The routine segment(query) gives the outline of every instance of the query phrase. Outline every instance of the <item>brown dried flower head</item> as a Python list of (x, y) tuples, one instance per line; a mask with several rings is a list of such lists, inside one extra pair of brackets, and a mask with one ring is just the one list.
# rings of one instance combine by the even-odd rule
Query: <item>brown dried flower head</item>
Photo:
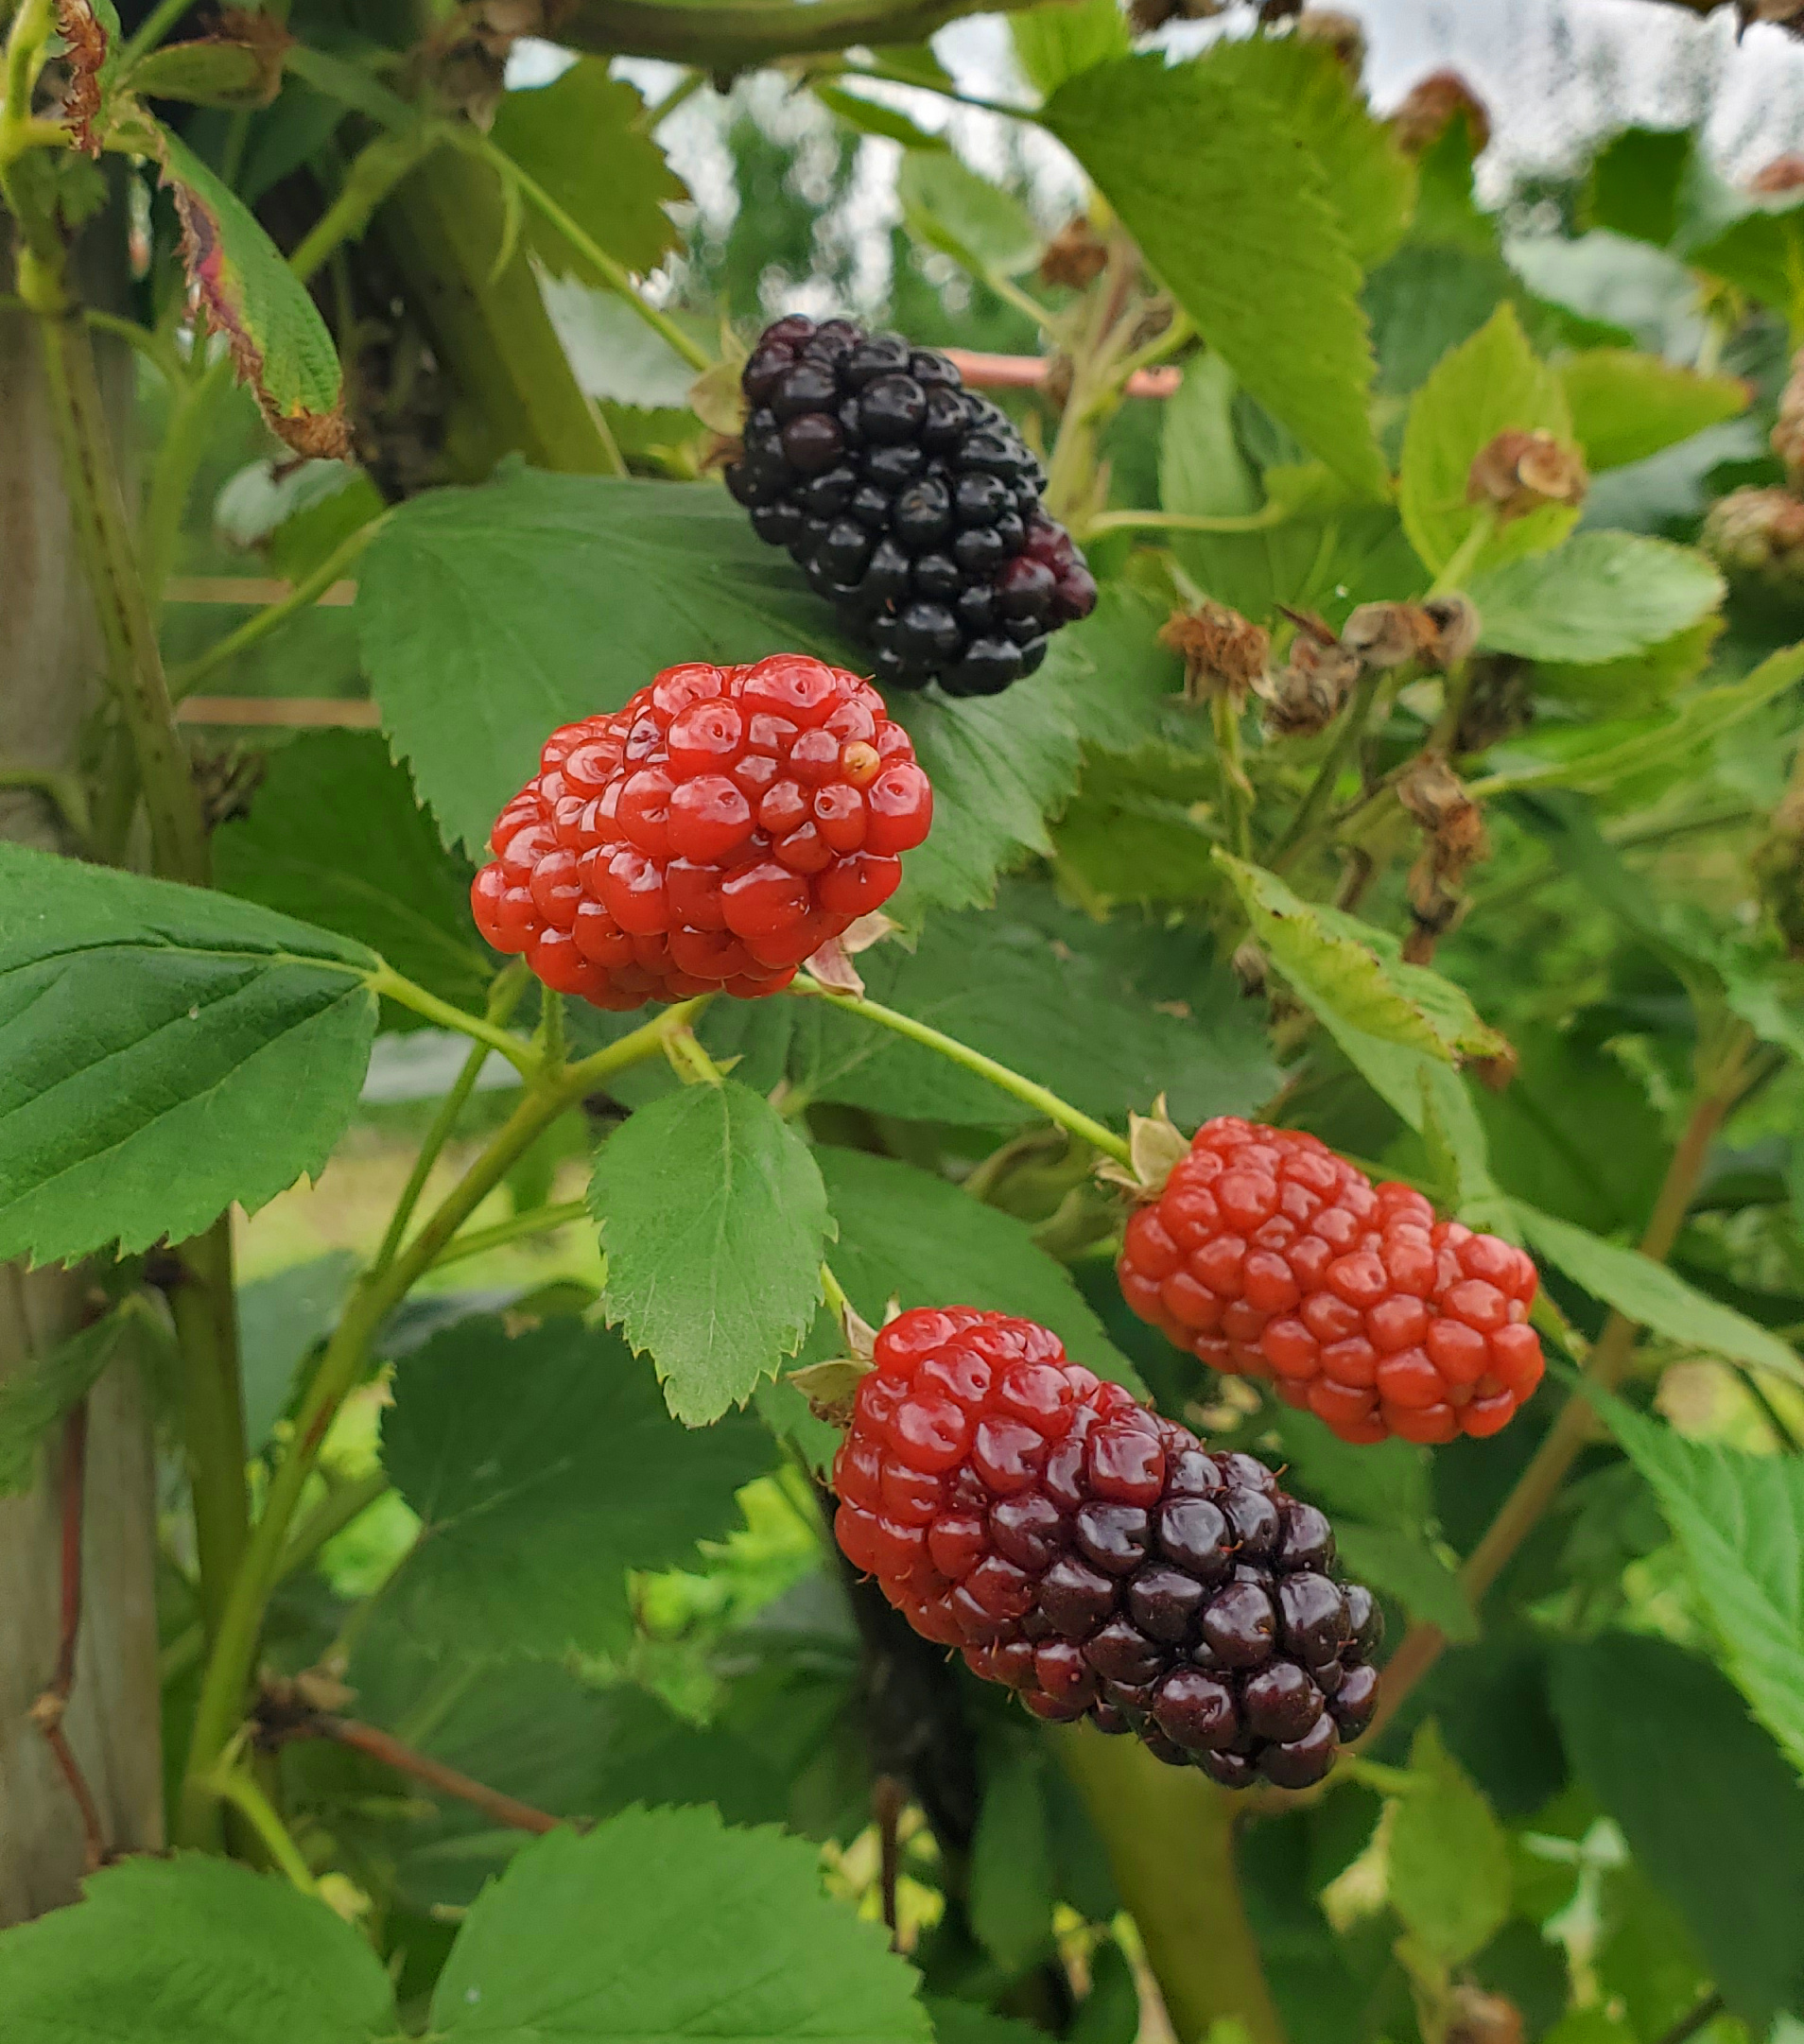
[(1466, 694), (1450, 751), (1456, 755), (1482, 752), (1522, 730), (1534, 720), (1534, 703), (1530, 663), (1515, 655), (1488, 655), (1476, 662), (1467, 679)]
[(1287, 610), (1285, 614), (1298, 628), (1286, 666), (1259, 690), (1264, 702), (1263, 730), (1272, 737), (1310, 736), (1322, 730), (1339, 714), (1360, 676), (1363, 663), (1360, 652), (1343, 642), (1324, 621), (1314, 615)]
[(1445, 2034), (1445, 2044), (1523, 2044), (1525, 2034), (1523, 2017), (1515, 2004), (1505, 1998), (1468, 1983), (1455, 1986), (1451, 1999), (1450, 2020)]
[(1751, 194), (1762, 196), (1781, 195), (1804, 187), (1804, 154), (1786, 152), (1771, 160), (1746, 181), (1744, 189)]
[(1196, 610), (1172, 614), (1159, 631), (1159, 641), (1181, 655), (1185, 663), (1185, 695), (1192, 702), (1205, 702), (1225, 691), (1239, 705), (1266, 675), (1270, 648), (1269, 632), (1228, 607), (1206, 598)]
[(1367, 56), (1367, 47), (1363, 27), (1357, 17), (1338, 9), (1307, 8), (1296, 17), (1294, 32), (1298, 38), (1327, 45), (1339, 62), (1356, 78), (1362, 73)]
[(1340, 634), (1343, 645), (1358, 654), (1366, 668), (1390, 670), (1414, 662), (1442, 671), (1468, 658), (1478, 643), (1479, 618), (1476, 607), (1462, 595), (1419, 603), (1389, 602), (1360, 605), (1349, 616)]
[(1454, 926), (1465, 906), (1458, 890), (1470, 867), (1488, 854), (1481, 812), (1443, 755), (1424, 753), (1411, 765), (1396, 785), (1399, 804), (1421, 825), (1427, 840), (1409, 875), (1406, 888), (1414, 925), (1403, 956), (1412, 962), (1426, 963), (1431, 959), (1435, 941)]
[(1106, 246), (1094, 231), (1087, 217), (1080, 213), (1067, 222), (1046, 245), (1039, 268), (1040, 282), (1049, 286), (1081, 289), (1087, 287), (1106, 268), (1108, 257)]
[(1441, 137), (1450, 123), (1464, 113), (1474, 155), (1482, 153), (1489, 145), (1492, 131), (1488, 109), (1457, 70), (1444, 69), (1429, 75), (1415, 84), (1395, 111), (1390, 123), (1395, 141), (1409, 155), (1420, 155)]
[[(1804, 350), (1799, 350), (1793, 357), (1789, 377), (1780, 394), (1776, 423), (1770, 437), (1770, 443), (1775, 454), (1784, 466), (1788, 480), (1795, 489), (1804, 484)], [(1804, 159), (1799, 159), (1800, 166), (1804, 169)]]
[(1757, 580), (1793, 599), (1804, 593), (1804, 499), (1782, 488), (1743, 487), (1729, 493), (1710, 508), (1700, 535), (1699, 546), (1732, 578)]
[(1580, 505), (1590, 480), (1580, 451), (1545, 430), (1509, 429), (1498, 435), (1474, 459), (1468, 474), (1466, 502), (1473, 504), (1490, 503), (1497, 508), (1500, 523), (1505, 523), (1549, 504)]

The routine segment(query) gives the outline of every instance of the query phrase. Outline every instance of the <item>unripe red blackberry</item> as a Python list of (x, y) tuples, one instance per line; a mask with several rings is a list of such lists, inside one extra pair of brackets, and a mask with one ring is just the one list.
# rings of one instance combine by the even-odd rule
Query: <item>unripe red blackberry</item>
[(1245, 1454), (1207, 1455), (1190, 1431), (1138, 1406), (1128, 1392), (1070, 1361), (1049, 1329), (1000, 1314), (958, 1308), (910, 1310), (882, 1329), (835, 1465), (836, 1534), (844, 1552), (926, 1637), (961, 1649), (976, 1673), (1016, 1689), (1029, 1710), (1049, 1721), (1089, 1717), (1102, 1731), (1136, 1733), (1162, 1760), (1200, 1766), (1223, 1785), (1305, 1786), (1325, 1776), (1342, 1741), (1362, 1731), (1375, 1708), (1378, 1676), (1369, 1660), (1383, 1625), (1369, 1591), (1333, 1580), (1333, 1535), (1322, 1513), (1283, 1494), (1265, 1466)]
[(615, 1011), (720, 990), (746, 998), (780, 991), (804, 960), (891, 896), (900, 880), (900, 854), (923, 842), (931, 823), (932, 792), (905, 731), (887, 718), (881, 696), (859, 678), (800, 654), (775, 654), (751, 667), (682, 666), (667, 669), (618, 711), (559, 729), (545, 744), (540, 773), (504, 808), (490, 839), (496, 858), (477, 875), (471, 900), (482, 936), (500, 951), (525, 954), (531, 971), (548, 986)]
[(1399, 1184), (1377, 1186), (1310, 1135), (1221, 1117), (1201, 1127), (1157, 1194), (1130, 1217), (1117, 1269), (1131, 1309), (1217, 1370), (1271, 1378), (1287, 1403), (1313, 1411), (1344, 1441), (1371, 1444), (1395, 1434), (1421, 1444), (1495, 1433), (1535, 1389), (1544, 1368), (1539, 1341), (1527, 1320), (1537, 1284), (1534, 1263), (1520, 1249), (1454, 1222), (1438, 1222), (1423, 1195)]
[(776, 321), (762, 334), (742, 373), (748, 410), (740, 457), (724, 476), (762, 540), (787, 547), (817, 593), (834, 603), (843, 631), (872, 650), (876, 676), (888, 684), (913, 689), (935, 678), (956, 696), (994, 694), (1040, 666), (1049, 632), (1089, 614), (1098, 594), (1084, 556), (1039, 505), (1045, 474), (999, 408), (963, 389), (960, 372), (946, 357), (891, 334), (868, 335), (848, 320)]

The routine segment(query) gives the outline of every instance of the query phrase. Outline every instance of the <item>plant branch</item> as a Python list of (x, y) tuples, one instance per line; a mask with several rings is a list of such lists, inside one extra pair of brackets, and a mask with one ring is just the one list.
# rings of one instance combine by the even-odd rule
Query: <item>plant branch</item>
[(184, 1442), (199, 1563), (201, 1612), (207, 1637), (216, 1637), (229, 1589), (242, 1557), (249, 1532), (248, 1453), (243, 1409), (230, 1215), (222, 1215), (208, 1231), (185, 1243), (174, 1254), (172, 1280), (165, 1286), (181, 1360)]
[(283, 1724), (273, 1732), (278, 1741), (295, 1738), (318, 1738), (331, 1741), (474, 1807), (500, 1827), (542, 1835), (562, 1827), (563, 1820), (493, 1788), (402, 1743), (389, 1733), (356, 1721), (314, 1711), (300, 1719), (292, 1727)]
[(793, 995), (821, 999), (839, 1009), (882, 1026), (946, 1058), (950, 1062), (987, 1080), (1110, 1157), (1126, 1165), (1131, 1162), (1127, 1141), (1043, 1086), (993, 1059), (926, 1024), (866, 998), (833, 992), (806, 975), (799, 975), (788, 990)]
[(389, 194), (448, 136), (445, 124), (424, 121), (409, 129), (378, 134), (362, 147), (346, 169), (338, 194), (287, 259), (292, 272), (304, 283), (343, 243), (359, 237)]
[(1687, 2044), (1719, 2015), (1726, 2011), (1725, 1999), (1720, 1991), (1713, 1991), (1663, 2033), (1657, 2044)]
[(1239, 2021), (1251, 2044), (1283, 2044), (1283, 2029), (1266, 1982), (1258, 1949), (1240, 1899), (1229, 1795), (1198, 1772), (1168, 1770), (1135, 1740), (1105, 1738), (1085, 1724), (1051, 1727), (1050, 1741), (1086, 1806), (1102, 1842), (1123, 1901), (1135, 1920), (1179, 2044), (1201, 2044), (1216, 2024)]
[[(1460, 1573), (1461, 1585), (1474, 1607), (1480, 1603), (1558, 1493), (1591, 1433), (1594, 1412), (1587, 1397), (1571, 1393)], [(1677, 1239), (1711, 1144), (1741, 1095), (1751, 1033), (1739, 1027), (1710, 1072), (1702, 1076), (1688, 1120), (1672, 1155), (1639, 1245), (1641, 1254), (1663, 1264)], [(1432, 1623), (1413, 1624), (1384, 1672), (1379, 1709), (1370, 1737), (1376, 1736), (1444, 1650), (1447, 1637)], [(1584, 1366), (1587, 1379), (1613, 1390), (1628, 1366), (1639, 1329), (1635, 1322), (1613, 1308)]]
[(61, 1726), (74, 1687), (83, 1597), (83, 1542), (88, 1402), (84, 1396), (71, 1408), (63, 1422), (63, 1449), (61, 1483), (60, 1624), (58, 1658), (52, 1679), (31, 1706), (29, 1717), (45, 1741), (76, 1805), (83, 1833), (85, 1872), (94, 1873), (108, 1857), (100, 1816), (87, 1779)]
[(293, 1441), (272, 1476), (263, 1510), (234, 1579), (198, 1700), (178, 1826), (180, 1836), (189, 1844), (211, 1845), (216, 1834), (209, 1780), (242, 1714), (269, 1597), (280, 1574), (291, 1522), (332, 1421), (363, 1372), (371, 1342), (386, 1318), (531, 1143), (559, 1115), (621, 1070), (660, 1053), (669, 1032), (686, 1028), (707, 996), (676, 1005), (590, 1058), (531, 1082), (514, 1111), (416, 1236), (384, 1269), (366, 1272), (315, 1369), (300, 1408)]
[(348, 536), (321, 563), (279, 599), (255, 611), (240, 625), (213, 643), (204, 652), (168, 676), (169, 696), (177, 702), (190, 693), (203, 681), (315, 603), (334, 582), (341, 579), (392, 515), (385, 511)]
[(548, 1233), (585, 1219), (588, 1212), (586, 1202), (581, 1199), (534, 1207), (486, 1228), (460, 1234), (451, 1240), (436, 1259), (433, 1268), (442, 1269), (538, 1235)]
[(327, 1543), (350, 1526), (393, 1487), (386, 1470), (378, 1466), (360, 1476), (336, 1482), (320, 1503), (299, 1525), (283, 1551), (277, 1578), (284, 1581), (312, 1561)]
[(537, 1075), (538, 1062), (530, 1048), (494, 1023), (436, 996), (385, 964), (368, 981), (373, 992), (390, 998), (446, 1029), (463, 1034), (499, 1053), (529, 1081)]
[(1010, 11), (1033, 3), (1027, 0), (727, 0), (727, 4), (644, 4), (644, 0), (579, 0), (573, 14), (560, 23), (559, 38), (575, 47), (604, 54), (654, 57), (696, 65), (712, 75), (727, 75), (772, 62), (783, 57), (841, 50), (857, 44), (879, 48), (924, 42), (947, 22), (974, 11)]
[(274, 1863), (300, 1892), (318, 1897), (319, 1885), (286, 1826), (252, 1775), (241, 1766), (224, 1764), (206, 1785), (215, 1798), (236, 1809), (250, 1824)]
[(1209, 515), (1149, 510), (1123, 510), (1101, 512), (1084, 523), (1084, 538), (1115, 530), (1141, 529), (1225, 534), (1253, 533), (1281, 526), (1296, 518), (1296, 507), (1275, 501), (1251, 513), (1229, 515)]
[(1330, 800), (1340, 777), (1363, 735), (1383, 679), (1381, 671), (1374, 669), (1363, 672), (1319, 770), (1268, 861), (1275, 871), (1282, 873), (1296, 861)]

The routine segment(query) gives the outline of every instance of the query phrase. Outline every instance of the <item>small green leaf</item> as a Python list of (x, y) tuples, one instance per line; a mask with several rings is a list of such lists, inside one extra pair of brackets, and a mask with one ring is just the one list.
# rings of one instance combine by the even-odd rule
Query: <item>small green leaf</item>
[(1448, 1966), (1457, 1966), (1483, 1949), (1510, 1914), (1512, 1880), (1509, 1839), (1482, 1793), (1447, 1752), (1431, 1721), (1417, 1730), (1410, 1751), (1411, 1788), (1396, 1798), (1389, 1839), (1387, 1889), (1391, 1904), (1411, 1932), (1434, 1958)]
[(1032, 267), (1038, 257), (1041, 237), (1023, 203), (1012, 194), (974, 172), (949, 152), (912, 152), (905, 155), (897, 175), (897, 195), (906, 226), (920, 240), (950, 256), (971, 274), (981, 279), (987, 270), (1012, 276)]
[(0, 1378), (0, 1499), (32, 1489), (39, 1474), (40, 1447), (66, 1412), (90, 1392), (117, 1354), (144, 1308), (133, 1298), (39, 1358), (30, 1359)]
[(373, 733), (327, 732), (302, 736), (274, 754), (247, 818), (225, 825), (214, 838), (217, 885), (231, 893), (294, 916), (306, 916), (379, 952), (395, 970), (455, 1004), (480, 1012), (495, 962), (474, 933), (469, 906), (470, 867), (442, 847), (429, 816), (419, 807), (406, 771), (390, 760), (383, 741)]
[(1587, 1231), (1518, 1201), (1512, 1204), (1524, 1237), (1544, 1257), (1589, 1293), (1669, 1341), (1767, 1371), (1804, 1385), (1804, 1365), (1787, 1343), (1743, 1314), (1695, 1290), (1666, 1266), (1636, 1251), (1607, 1242)]
[[(1570, 407), (1557, 373), (1534, 355), (1514, 307), (1505, 303), (1477, 333), (1443, 356), (1411, 403), (1404, 439), (1398, 499), (1405, 528), (1421, 561), (1436, 574), (1449, 563), (1469, 535), (1483, 511), (1466, 501), (1472, 461), (1504, 430), (1546, 430), (1564, 442), (1573, 438)], [(1474, 567), (1492, 566), (1557, 546), (1580, 515), (1569, 505), (1547, 505), (1507, 522), (1484, 544)]]
[(1557, 372), (1570, 407), (1573, 431), (1593, 474), (1639, 460), (1712, 424), (1738, 416), (1748, 407), (1749, 390), (1743, 379), (1725, 373), (1705, 374), (1650, 354), (1623, 349), (1591, 349), (1570, 355), (1558, 363)]
[(1250, 392), (1362, 496), (1382, 498), (1390, 483), (1366, 408), (1374, 365), (1366, 321), (1359, 304), (1360, 268), (1338, 212), (1328, 172), (1288, 107), (1266, 92), (1246, 87), (1227, 44), (1213, 53), (1169, 68), (1161, 54), (1123, 59), (1084, 71), (1055, 92), (1040, 118), (1081, 161), (1175, 298)]
[(295, 452), (309, 457), (344, 457), (350, 453), (350, 434), (342, 407), (343, 381), (336, 347), (309, 293), (248, 208), (175, 134), (160, 127), (157, 131), (164, 174), (182, 223), (183, 265), (212, 330), (225, 335), (240, 379), (252, 387), (271, 428)]
[(353, 1251), (337, 1250), (262, 1277), (239, 1284), (236, 1294), (247, 1445), (253, 1453), (260, 1450), (287, 1406), (299, 1365), (335, 1328), (360, 1259)]
[(1469, 579), (1466, 589), (1480, 613), (1483, 647), (1540, 660), (1595, 664), (1648, 651), (1698, 624), (1722, 604), (1726, 586), (1714, 566), (1697, 550), (1642, 535), (1603, 530), (1579, 532), (1553, 551), (1514, 561)]
[(723, 1534), (737, 1521), (734, 1492), (769, 1467), (772, 1444), (756, 1423), (738, 1416), (700, 1433), (678, 1427), (663, 1410), (652, 1373), (609, 1332), (563, 1317), (510, 1339), (500, 1319), (481, 1316), (460, 1321), (399, 1363), (382, 1433), (383, 1464), (421, 1522), (420, 1540), (384, 1594), (408, 1635), (433, 1649), (478, 1655), (622, 1652), (633, 1637), (626, 1571), (668, 1567), (693, 1556), (695, 1541)]
[(527, 1847), (470, 1911), (432, 1996), (431, 2027), (448, 2044), (527, 2044), (554, 2036), (567, 2044), (769, 2044), (776, 2038), (807, 2039), (808, 2044), (931, 2044), (928, 2017), (913, 1996), (914, 1973), (888, 1951), (883, 1929), (821, 1895), (817, 1848), (773, 1832), (728, 1830), (711, 1810), (626, 1811), (583, 1835), (560, 1830)]
[(893, 107), (839, 86), (817, 81), (809, 88), (824, 107), (859, 132), (882, 136), (911, 149), (941, 152), (948, 147), (943, 138), (918, 126), (909, 115)]
[(282, 1876), (255, 1873), (227, 1859), (184, 1853), (171, 1860), (133, 1856), (88, 1879), (82, 1901), (0, 1933), (0, 1997), (8, 2044), (245, 2044), (250, 2038), (280, 2039), (282, 2044), (369, 2044), (395, 2034), (397, 2018), (388, 1976), (369, 1944), (321, 1902), (301, 1894)]
[(1736, 1689), (1708, 1661), (1656, 1637), (1609, 1633), (1561, 1648), (1553, 1663), (1552, 1698), (1567, 1747), (1581, 1779), (1624, 1833), (1637, 1865), (1678, 1909), (1731, 2009), (1762, 2033), (1775, 2013), (1795, 2006), (1804, 1979), (1804, 1787), (1770, 1739), (1750, 1720)]
[(1716, 1640), (1726, 1672), (1800, 1775), (1804, 1773), (1804, 1462), (1793, 1456), (1759, 1456), (1685, 1438), (1639, 1413), (1594, 1384), (1583, 1388), (1603, 1412), (1616, 1437), (1652, 1488), (1686, 1558), (1697, 1591), (1695, 1608)]
[(1689, 266), (1718, 276), (1768, 305), (1795, 324), (1804, 307), (1804, 205), (1793, 192), (1751, 199), (1732, 194), (1727, 204), (1741, 215), (1716, 233), (1716, 220), (1701, 220), (1680, 234), (1675, 247)]
[(1133, 42), (1127, 19), (1115, 0), (1054, 0), (1054, 4), (1032, 7), (1010, 16), (1010, 28), (1017, 63), (1034, 90), (1044, 100), (1067, 79), (1102, 62), (1130, 55)]
[[(238, 110), (267, 107), (276, 96), (282, 82), (286, 35), (211, 36), (193, 41), (162, 44), (140, 59), (123, 82), (128, 90), (144, 98), (169, 98), (208, 107)], [(274, 22), (271, 17), (239, 14), (237, 22)]]
[(636, 1351), (650, 1351), (672, 1412), (690, 1426), (706, 1424), (744, 1401), (797, 1350), (814, 1319), (820, 1295), (819, 1267), (831, 1226), (822, 1179), (806, 1143), (761, 1096), (731, 1080), (719, 1084), (686, 1086), (639, 1111), (606, 1142), (597, 1160), (589, 1197), (608, 1260), (604, 1308)]
[(351, 1115), (366, 1069), (378, 1005), (365, 979), (380, 963), (363, 945), (230, 897), (0, 844), (0, 1256), (67, 1261), (116, 1241), (127, 1252), (199, 1233), (234, 1200), (252, 1211), (305, 1173), (318, 1173)]
[[(494, 116), (492, 138), (605, 251), (633, 272), (648, 273), (683, 244), (666, 207), (688, 200), (688, 190), (669, 167), (656, 142), (635, 126), (645, 105), (633, 84), (610, 77), (607, 59), (583, 55), (547, 85), (504, 93)], [(573, 274), (593, 286), (606, 283), (550, 223), (534, 213), (526, 229), (527, 244), (554, 275)]]
[(1451, 1064), (1463, 1048), (1488, 1055), (1500, 1043), (1479, 1019), (1463, 992), (1442, 977), (1385, 956), (1381, 934), (1339, 912), (1301, 899), (1275, 874), (1219, 852), (1216, 857), (1240, 894), (1257, 942), (1310, 1007), (1320, 1015), (1328, 1013), (1370, 1036)]

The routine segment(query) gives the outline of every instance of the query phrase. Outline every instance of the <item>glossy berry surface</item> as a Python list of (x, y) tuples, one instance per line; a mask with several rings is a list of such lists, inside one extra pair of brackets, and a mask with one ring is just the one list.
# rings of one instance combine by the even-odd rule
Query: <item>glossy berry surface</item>
[(1164, 1761), (1199, 1766), (1225, 1786), (1306, 1786), (1326, 1775), (1342, 1741), (1363, 1731), (1376, 1706), (1381, 1617), (1368, 1590), (1335, 1581), (1332, 1533), (1321, 1512), (1284, 1494), (1264, 1465), (1245, 1454), (1208, 1455), (1190, 1431), (1138, 1406), (1129, 1392), (1071, 1362), (1049, 1329), (1000, 1314), (960, 1308), (907, 1311), (882, 1330), (833, 1472), (840, 1547), (926, 1637), (960, 1649), (976, 1673), (1013, 1689), (1044, 1720), (1089, 1718), (1104, 1732), (1136, 1734)]
[(1393, 1434), (1425, 1445), (1495, 1433), (1536, 1389), (1544, 1370), (1540, 1342), (1527, 1320), (1538, 1282), (1533, 1262), (1520, 1249), (1456, 1223), (1437, 1221), (1426, 1198), (1407, 1186), (1372, 1183), (1311, 1135), (1222, 1117), (1204, 1124), (1156, 1196), (1130, 1218), (1117, 1269), (1123, 1295), (1134, 1311), (1215, 1369), (1271, 1379), (1287, 1403), (1315, 1412), (1344, 1441), (1373, 1444)]
[(720, 990), (747, 998), (780, 991), (805, 959), (891, 896), (901, 878), (900, 856), (928, 837), (933, 796), (905, 731), (887, 718), (881, 695), (859, 677), (802, 655), (776, 654), (750, 667), (681, 666), (666, 670), (619, 710), (556, 730), (543, 748), (540, 771), (502, 812), (490, 838), (494, 858), (477, 874), (471, 895), (476, 923), (497, 950), (522, 955), (546, 985), (616, 1011)]
[(1090, 613), (1098, 591), (1084, 558), (1065, 529), (1041, 510), (1044, 472), (999, 408), (962, 388), (961, 373), (947, 358), (891, 334), (868, 335), (846, 320), (813, 322), (797, 315), (775, 322), (762, 335), (742, 372), (748, 413), (741, 454), (724, 478), (762, 539), (788, 548), (817, 594), (833, 602), (847, 635), (872, 650), (876, 677), (887, 684), (913, 689), (935, 678), (955, 695), (994, 694), (1039, 667), (1051, 632)]

